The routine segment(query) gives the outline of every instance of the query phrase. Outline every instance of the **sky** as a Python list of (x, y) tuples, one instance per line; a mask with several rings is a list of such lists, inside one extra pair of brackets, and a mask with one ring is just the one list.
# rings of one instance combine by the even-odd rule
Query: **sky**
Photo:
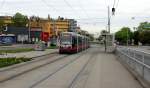
[(0, 15), (13, 15), (17, 12), (19, 12), (25, 15), (32, 16), (32, 15), (39, 16), (45, 18), (49, 17), (48, 16), (48, 13), (52, 18), (56, 18), (59, 16), (66, 18), (72, 18), (77, 20), (78, 21), (78, 25), (80, 26), (82, 30), (85, 30), (96, 35), (99, 35), (100, 31), (104, 29), (107, 29), (108, 6), (110, 7), (110, 14), (111, 12), (111, 8), (114, 6), (116, 9), (115, 15), (113, 17), (111, 14), (111, 33), (113, 33), (119, 30), (120, 28), (125, 27), (129, 27), (132, 29), (138, 26), (140, 22), (150, 21), (150, 0), (0, 0)]

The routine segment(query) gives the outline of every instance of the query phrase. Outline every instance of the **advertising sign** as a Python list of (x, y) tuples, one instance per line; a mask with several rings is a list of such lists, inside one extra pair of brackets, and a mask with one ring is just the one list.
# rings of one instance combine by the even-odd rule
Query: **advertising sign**
[(12, 44), (16, 42), (16, 37), (14, 36), (0, 36), (0, 43), (3, 44)]

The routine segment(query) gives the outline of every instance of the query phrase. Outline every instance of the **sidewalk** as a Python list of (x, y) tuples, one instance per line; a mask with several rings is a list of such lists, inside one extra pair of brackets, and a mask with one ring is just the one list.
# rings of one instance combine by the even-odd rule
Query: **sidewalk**
[(112, 54), (100, 53), (99, 54), (96, 58), (96, 60), (90, 75), (87, 80), (85, 88), (143, 88), (140, 84), (128, 71), (123, 65), (119, 63), (119, 62), (116, 58), (116, 56)]
[(4, 55), (0, 55), (0, 58), (13, 57), (18, 57), (16, 58), (22, 57), (31, 58), (45, 55), (56, 52), (58, 52), (58, 49), (47, 49), (44, 51), (32, 51), (28, 52), (16, 53), (8, 53)]

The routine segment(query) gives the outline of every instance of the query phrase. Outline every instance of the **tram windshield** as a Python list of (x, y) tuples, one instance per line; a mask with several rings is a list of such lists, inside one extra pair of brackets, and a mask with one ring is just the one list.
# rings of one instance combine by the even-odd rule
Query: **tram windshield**
[(71, 37), (69, 36), (65, 36), (67, 35), (61, 37), (61, 44), (64, 44), (67, 45), (65, 44), (70, 45), (71, 43)]

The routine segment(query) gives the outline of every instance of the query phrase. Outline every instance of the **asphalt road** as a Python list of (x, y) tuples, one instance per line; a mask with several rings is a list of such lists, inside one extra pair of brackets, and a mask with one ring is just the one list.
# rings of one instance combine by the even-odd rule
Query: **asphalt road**
[(121, 64), (117, 61), (115, 56), (112, 54), (104, 53), (104, 48), (97, 46), (94, 45), (89, 49), (85, 51), (81, 52), (77, 54), (67, 55), (60, 55), (45, 57), (42, 62), (42, 60), (38, 62), (25, 65), (24, 67), (20, 67), (0, 72), (1, 77), (3, 73), (3, 76), (5, 73), (10, 74), (14, 74), (14, 72), (19, 72), (24, 69), (34, 68), (32, 67), (34, 66), (37, 68), (32, 69), (21, 74), (4, 81), (0, 82), (0, 88), (143, 88)]
[[(136, 58), (138, 60), (142, 62), (143, 62), (143, 58), (144, 58), (144, 62), (145, 64), (150, 66), (150, 46), (129, 46), (127, 47), (125, 46), (124, 50), (127, 50), (129, 47), (130, 51), (129, 49), (129, 55)], [(135, 55), (135, 56), (134, 57), (134, 55)]]

